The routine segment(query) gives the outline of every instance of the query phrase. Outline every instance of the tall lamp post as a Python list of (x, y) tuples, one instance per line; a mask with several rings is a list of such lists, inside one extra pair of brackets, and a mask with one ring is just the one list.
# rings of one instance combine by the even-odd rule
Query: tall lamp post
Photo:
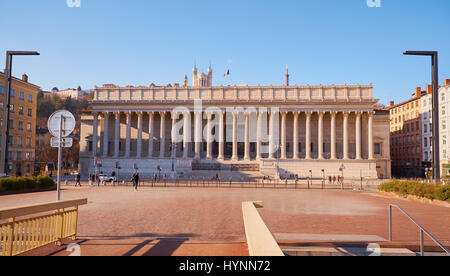
[(439, 125), (439, 94), (438, 79), (438, 51), (406, 51), (403, 55), (427, 56), (431, 57), (432, 63), (432, 90), (433, 88), (432, 98), (433, 104), (432, 102), (433, 115), (432, 113), (433, 139), (432, 143), (433, 151), (433, 177), (436, 183), (440, 183), (440, 147), (439, 140), (440, 142)]
[(8, 158), (9, 144), (9, 130), (10, 124), (9, 126), (10, 110), (10, 95), (12, 79), (12, 62), (13, 56), (37, 55), (41, 54), (35, 51), (6, 51), (6, 58), (5, 79), (6, 77), (5, 86), (5, 102), (4, 107), (5, 111), (4, 116), (4, 123), (3, 121), (4, 126), (2, 129), (2, 134), (3, 140), (1, 154), (1, 160), (5, 163), (0, 165), (0, 169), (3, 174), (9, 174), (9, 162)]

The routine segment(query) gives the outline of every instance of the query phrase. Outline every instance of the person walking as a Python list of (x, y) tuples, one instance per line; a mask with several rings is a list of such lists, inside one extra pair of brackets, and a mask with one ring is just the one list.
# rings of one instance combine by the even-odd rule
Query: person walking
[(132, 180), (134, 187), (135, 191), (137, 191), (139, 180), (139, 173), (137, 171), (133, 174), (132, 178)]
[(80, 181), (81, 177), (79, 173), (76, 175), (76, 183), (75, 187), (79, 187), (77, 186), (81, 187), (81, 182)]

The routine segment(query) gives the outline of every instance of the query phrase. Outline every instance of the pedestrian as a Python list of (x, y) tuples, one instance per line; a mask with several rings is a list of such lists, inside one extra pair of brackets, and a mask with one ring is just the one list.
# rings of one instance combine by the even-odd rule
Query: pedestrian
[(333, 176), (333, 183), (335, 186), (336, 182), (336, 176)]
[(93, 185), (92, 178), (92, 174), (89, 174), (89, 185), (92, 186)]
[(139, 174), (137, 171), (133, 174), (132, 179), (132, 181), (134, 186), (134, 190), (137, 191), (139, 180)]
[(332, 176), (329, 176), (329, 183), (331, 186), (332, 182)]
[(79, 173), (76, 175), (76, 185), (74, 186), (79, 187), (77, 186), (81, 187), (81, 182), (80, 181), (81, 177)]

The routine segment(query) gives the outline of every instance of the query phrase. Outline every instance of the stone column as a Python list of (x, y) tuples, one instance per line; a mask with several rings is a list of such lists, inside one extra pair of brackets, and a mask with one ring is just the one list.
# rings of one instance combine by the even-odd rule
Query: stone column
[(165, 147), (166, 139), (165, 130), (166, 112), (160, 112), (161, 119), (160, 128), (160, 158), (165, 158)]
[(275, 149), (275, 121), (274, 123), (275, 117), (275, 112), (272, 111), (268, 114), (270, 114), (269, 125), (269, 159), (274, 159), (276, 158), (275, 153), (276, 153)]
[(356, 160), (361, 160), (362, 158), (361, 151), (362, 147), (361, 128), (361, 114), (362, 113), (358, 112), (356, 114)]
[(281, 159), (286, 159), (287, 154), (286, 149), (287, 148), (286, 145), (287, 141), (286, 136), (286, 128), (287, 112), (282, 112), (282, 116), (281, 133)]
[(249, 112), (245, 112), (245, 147), (244, 158), (246, 161), (250, 161), (250, 114)]
[(93, 121), (93, 132), (92, 149), (92, 153), (95, 158), (97, 156), (98, 148), (98, 113), (94, 112), (93, 115), (94, 116)]
[(294, 112), (293, 133), (293, 155), (293, 159), (299, 159), (299, 140), (298, 131), (299, 121), (298, 123), (299, 118), (299, 114), (298, 112)]
[(257, 151), (256, 155), (256, 159), (259, 160), (260, 160), (262, 156), (261, 151), (262, 130), (262, 118), (263, 114), (262, 112), (258, 112), (257, 115), (257, 132), (256, 151)]
[(154, 114), (153, 112), (149, 112), (149, 130), (148, 135), (149, 133), (148, 148), (148, 157), (151, 158), (153, 157), (153, 153), (154, 137)]
[(121, 123), (120, 125), (121, 114), (120, 112), (116, 112), (115, 114), (114, 112), (115, 118), (115, 132), (114, 151), (114, 158), (119, 158), (120, 154), (120, 138), (121, 140), (120, 133), (120, 129)]
[(171, 156), (172, 158), (176, 158), (176, 152), (177, 144), (175, 140), (176, 140), (176, 121), (178, 117), (178, 114), (174, 112), (173, 112), (171, 117), (172, 119), (171, 136)]
[(324, 156), (323, 151), (324, 153), (323, 144), (323, 122), (324, 114), (323, 112), (319, 112), (318, 115), (319, 119), (318, 117), (318, 159), (324, 159)]
[(225, 114), (224, 112), (220, 112), (216, 114), (219, 116), (219, 150), (218, 159), (220, 160), (224, 160), (225, 158), (224, 153), (225, 135), (225, 129), (224, 118)]
[(343, 115), (344, 116), (343, 119), (343, 159), (348, 161), (349, 157), (348, 147), (349, 143), (348, 138), (349, 138), (348, 133), (348, 122), (349, 114), (348, 112), (344, 112)]
[(232, 160), (237, 161), (238, 159), (238, 127), (237, 122), (239, 113), (237, 112), (233, 112), (233, 143), (232, 156)]
[(306, 150), (306, 159), (309, 160), (311, 159), (311, 116), (312, 116), (311, 112), (307, 112), (306, 115), (306, 146), (305, 144)]
[(331, 159), (334, 160), (337, 158), (336, 153), (336, 114), (337, 116), (336, 112), (331, 112)]
[(127, 112), (126, 115), (126, 142), (125, 157), (128, 158), (130, 157), (131, 147), (131, 117), (132, 113), (131, 112)]
[(195, 157), (196, 159), (200, 159), (201, 158), (201, 154), (202, 134), (202, 113), (200, 112), (196, 112), (195, 115)]
[(103, 157), (108, 157), (109, 151), (109, 112), (105, 112), (104, 115), (104, 132), (103, 151)]
[(374, 151), (373, 132), (373, 120), (374, 114), (373, 112), (369, 112), (368, 117), (368, 158), (369, 160), (373, 160), (374, 158)]
[(189, 156), (189, 147), (191, 140), (191, 117), (189, 112), (185, 112), (183, 115), (184, 124), (183, 127), (183, 158), (187, 159)]
[(137, 153), (136, 157), (139, 158), (143, 157), (142, 156), (142, 141), (143, 123), (143, 114), (142, 112), (138, 112), (138, 131), (137, 148)]
[(212, 128), (213, 130), (212, 123), (212, 118), (213, 114), (211, 113), (207, 113), (207, 159), (211, 159), (213, 158), (212, 153), (212, 148), (214, 139), (212, 133)]

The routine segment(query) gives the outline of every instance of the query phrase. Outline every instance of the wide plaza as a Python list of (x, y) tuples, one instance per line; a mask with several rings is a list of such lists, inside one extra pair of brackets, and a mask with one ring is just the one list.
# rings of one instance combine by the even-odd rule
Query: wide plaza
[[(153, 241), (170, 241), (176, 244), (169, 254), (173, 255), (186, 244), (197, 245), (204, 244), (226, 246), (232, 244), (242, 247), (246, 240), (242, 214), (242, 201), (264, 201), (265, 208), (259, 211), (265, 223), (279, 241), (288, 239), (292, 242), (311, 240), (315, 237), (336, 235), (359, 236), (376, 236), (382, 239), (388, 239), (388, 204), (398, 204), (411, 215), (446, 246), (450, 246), (450, 214), (448, 208), (379, 196), (375, 193), (332, 190), (253, 189), (203, 188), (159, 188), (145, 187), (136, 192), (130, 187), (84, 187), (79, 188), (69, 187), (62, 190), (62, 198), (68, 199), (81, 198), (88, 198), (88, 205), (80, 207), (78, 233), (80, 239), (124, 242), (130, 240), (149, 243)], [(394, 211), (394, 241), (403, 244), (419, 244), (419, 230), (405, 217)], [(0, 208), (51, 201), (55, 200), (56, 192), (43, 192), (39, 193), (4, 196), (0, 197)], [(125, 254), (127, 250), (121, 251), (119, 247), (113, 254)], [(215, 255), (214, 248), (205, 253)], [(427, 238), (426, 244), (433, 245)]]

